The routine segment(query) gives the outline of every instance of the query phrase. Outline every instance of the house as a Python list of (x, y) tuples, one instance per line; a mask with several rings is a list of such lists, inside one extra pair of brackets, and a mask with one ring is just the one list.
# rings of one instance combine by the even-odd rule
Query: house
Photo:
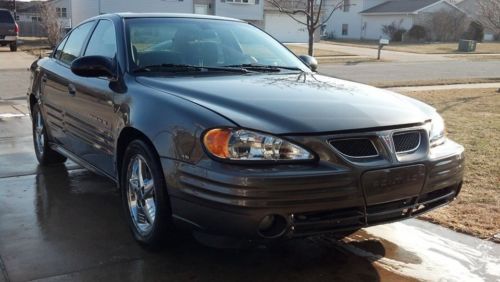
[[(14, 12), (16, 20), (19, 26), (19, 32), (20, 36), (45, 36), (46, 32), (42, 25), (41, 6), (48, 2), (40, 1), (35, 1), (25, 2), (17, 1), (15, 8), (15, 12)], [(69, 10), (69, 0), (50, 0), (55, 5), (58, 16), (58, 20), (63, 28), (67, 29), (71, 27), (67, 11)]]
[(484, 36), (483, 40), (490, 41), (494, 40), (496, 35), (500, 34), (500, 31), (495, 29), (489, 25), (487, 21), (481, 13), (481, 8), (477, 0), (464, 0), (456, 5), (458, 7), (466, 12), (472, 19), (481, 23), (485, 28), (484, 32)]
[(302, 43), (308, 42), (308, 32), (306, 26), (296, 21), (298, 20), (305, 23), (306, 19), (305, 15), (299, 14), (294, 15), (295, 20), (288, 15), (280, 12), (278, 8), (277, 8), (267, 1), (263, 0), (266, 2), (264, 8), (264, 19), (263, 26), (264, 30), (277, 39), (281, 42), (285, 42)]
[(339, 9), (334, 12), (332, 18), (327, 22), (326, 29), (326, 33), (334, 38), (341, 39), (364, 39), (375, 40), (386, 36), (382, 33), (382, 26), (396, 23), (402, 28), (408, 30), (415, 24), (421, 24), (429, 14), (443, 10), (457, 10), (462, 11), (458, 7), (445, 0), (344, 0), (344, 5)]
[(281, 14), (264, 0), (144, 0), (140, 1), (134, 0), (58, 0), (61, 1), (68, 1), (70, 4), (67, 10), (70, 20), (74, 27), (84, 20), (91, 17), (106, 13), (127, 12), (156, 12), (204, 14), (235, 18), (247, 21), (263, 29), (282, 42), (307, 42), (307, 32), (306, 28), (286, 15)]

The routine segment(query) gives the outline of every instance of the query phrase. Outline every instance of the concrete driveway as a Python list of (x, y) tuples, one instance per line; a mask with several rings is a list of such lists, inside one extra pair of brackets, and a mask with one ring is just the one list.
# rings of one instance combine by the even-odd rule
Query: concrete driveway
[[(120, 281), (186, 281), (406, 281), (418, 280), (467, 281), (500, 281), (500, 245), (457, 233), (429, 223), (413, 220), (364, 229), (340, 242), (329, 236), (293, 240), (274, 247), (255, 246), (247, 249), (225, 249), (209, 248), (193, 239), (189, 234), (179, 233), (162, 252), (147, 252), (135, 243), (125, 223), (119, 193), (113, 183), (69, 162), (62, 166), (44, 168), (37, 165), (33, 150), (30, 119), (27, 113), (24, 98), (26, 90), (27, 68), (33, 58), (22, 53), (0, 52), (0, 81), (2, 89), (0, 101), (0, 282), (37, 280), (46, 281), (87, 281), (91, 280)], [(3, 89), (16, 90), (7, 93)], [(4, 112), (11, 110), (19, 114)], [(16, 99), (7, 100), (11, 96)]]
[(24, 52), (10, 52), (9, 47), (0, 47), (0, 99), (23, 99), (26, 94), (27, 87), (29, 80), (29, 74), (28, 69), (31, 63), (37, 58)]

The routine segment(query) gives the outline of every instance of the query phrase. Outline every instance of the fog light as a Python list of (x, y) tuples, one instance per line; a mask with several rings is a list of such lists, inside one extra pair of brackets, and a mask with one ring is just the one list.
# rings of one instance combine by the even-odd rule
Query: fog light
[(261, 221), (259, 225), (258, 231), (261, 236), (267, 238), (274, 238), (278, 237), (282, 235), (286, 232), (287, 227), (287, 223), (286, 219), (282, 216), (278, 215), (266, 215)]

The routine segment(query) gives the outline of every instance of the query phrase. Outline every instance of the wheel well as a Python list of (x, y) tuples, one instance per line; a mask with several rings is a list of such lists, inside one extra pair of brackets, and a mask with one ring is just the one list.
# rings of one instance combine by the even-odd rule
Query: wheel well
[(158, 153), (155, 147), (151, 140), (142, 132), (134, 128), (130, 127), (125, 127), (121, 132), (118, 139), (116, 153), (116, 169), (119, 181), (120, 177), (121, 171), (122, 166), (123, 156), (128, 145), (133, 141), (139, 139), (147, 143), (154, 152), (158, 157)]

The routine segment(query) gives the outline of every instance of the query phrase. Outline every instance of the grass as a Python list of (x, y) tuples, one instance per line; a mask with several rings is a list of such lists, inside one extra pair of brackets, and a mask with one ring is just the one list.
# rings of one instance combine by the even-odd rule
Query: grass
[(481, 238), (490, 239), (496, 234), (500, 233), (500, 94), (497, 89), (471, 89), (467, 90), (454, 90), (419, 92), (406, 93), (407, 95), (430, 104), (437, 108), (446, 120), (448, 137), (463, 145), (466, 149), (466, 168), (463, 187), (460, 195), (457, 200), (450, 205), (422, 216), (423, 219), (428, 220), (461, 232), (477, 236)]
[[(422, 54), (500, 54), (500, 42), (489, 42), (477, 43), (477, 47), (475, 52), (469, 53), (460, 52), (457, 50), (458, 46), (458, 42), (446, 43), (411, 43), (391, 42), (389, 46), (384, 47), (384, 50), (398, 51)], [(375, 49), (378, 48), (378, 42), (372, 41), (345, 41), (330, 41), (330, 43), (341, 44), (351, 46), (367, 47)]]
[(18, 46), (19, 50), (24, 51), (36, 56), (45, 56), (47, 53), (52, 51), (46, 38), (42, 37), (23, 37), (19, 38), (23, 43)]
[(384, 81), (380, 82), (370, 83), (370, 85), (382, 88), (400, 87), (423, 86), (443, 85), (462, 84), (490, 83), (500, 83), (500, 77), (492, 77), (490, 78), (476, 78), (454, 79), (443, 79), (425, 80), (393, 81)]

